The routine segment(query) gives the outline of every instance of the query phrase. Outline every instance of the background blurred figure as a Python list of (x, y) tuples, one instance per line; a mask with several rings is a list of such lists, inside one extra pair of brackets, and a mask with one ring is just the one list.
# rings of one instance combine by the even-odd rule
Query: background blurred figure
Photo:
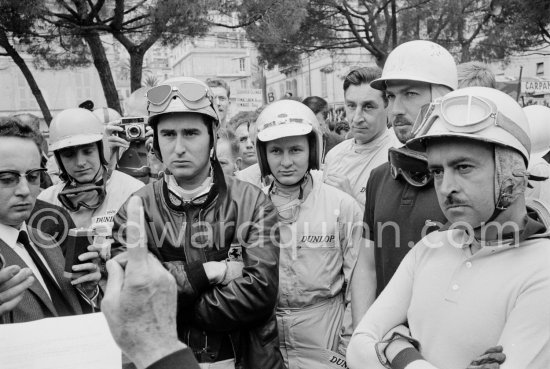
[(223, 129), (224, 128), (218, 130), (218, 138), (216, 146), (216, 153), (223, 170), (225, 176), (235, 176), (235, 173), (240, 170), (242, 160), (240, 156), (240, 145), (234, 131), (229, 128)]
[(236, 135), (239, 142), (240, 148), (240, 155), (238, 155), (242, 158), (242, 162), (241, 166), (243, 170), (258, 162), (257, 156), (253, 142), (250, 136), (250, 127), (256, 123), (248, 120), (244, 120), (236, 124), (235, 131)]
[(99, 108), (94, 110), (93, 113), (105, 126), (105, 134), (103, 140), (103, 154), (109, 164), (109, 167), (114, 169), (116, 165), (116, 161), (110, 156), (114, 156), (118, 150), (119, 147), (127, 148), (127, 142), (116, 136), (110, 135), (113, 131), (109, 124), (120, 120), (121, 116), (118, 112), (113, 109), (103, 107), (105, 108)]
[(475, 86), (495, 88), (496, 84), (494, 73), (490, 70), (489, 66), (481, 62), (473, 61), (457, 65), (458, 88), (461, 88)]
[(332, 132), (329, 128), (327, 118), (329, 113), (328, 104), (325, 100), (320, 97), (316, 96), (310, 96), (303, 100), (302, 103), (309, 107), (313, 111), (317, 118), (321, 127), (323, 134), (324, 145), (323, 158), (326, 156), (327, 152), (331, 150), (335, 146), (344, 140), (344, 138), (336, 133)]
[(207, 79), (206, 83), (210, 88), (214, 96), (214, 98), (220, 119), (220, 128), (225, 128), (227, 125), (229, 109), (230, 109), (230, 87), (224, 80), (220, 79)]
[(523, 108), (529, 124), (531, 143), (531, 155), (528, 170), (530, 174), (548, 179), (541, 181), (530, 181), (531, 188), (526, 188), (526, 197), (541, 200), (550, 208), (550, 178), (550, 164), (542, 158), (550, 149), (550, 108), (542, 105), (531, 105)]
[[(248, 182), (260, 188), (262, 188), (270, 184), (272, 180), (272, 176), (268, 176), (263, 179), (260, 169), (259, 165), (257, 162), (241, 170), (236, 173), (236, 177), (240, 180)], [(252, 119), (248, 120), (250, 123), (248, 126), (248, 137), (254, 146), (254, 144), (256, 141), (256, 119), (261, 113), (268, 105), (264, 105), (256, 109), (255, 113)], [(256, 152), (254, 148), (254, 158), (257, 160)], [(239, 140), (239, 136), (237, 133), (237, 137)], [(244, 138), (244, 131), (243, 133), (243, 140)], [(253, 156), (248, 156), (251, 158)]]

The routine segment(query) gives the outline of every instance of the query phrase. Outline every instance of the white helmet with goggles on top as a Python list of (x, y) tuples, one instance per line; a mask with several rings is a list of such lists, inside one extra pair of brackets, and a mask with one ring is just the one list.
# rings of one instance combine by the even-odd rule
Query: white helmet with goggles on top
[(163, 115), (177, 113), (195, 113), (203, 115), (207, 117), (209, 132), (212, 138), (212, 147), (215, 148), (216, 134), (219, 124), (219, 117), (210, 88), (203, 82), (197, 79), (190, 77), (176, 77), (164, 81), (161, 85), (150, 88), (146, 93), (148, 118), (148, 123), (155, 131), (153, 142), (153, 148), (157, 157), (162, 160), (158, 141), (157, 126), (159, 118)]
[(414, 150), (424, 151), (427, 142), (443, 138), (452, 138), (473, 140), (494, 144), (495, 170), (495, 213), (492, 220), (499, 211), (507, 208), (518, 196), (524, 192), (528, 177), (527, 168), (530, 156), (531, 144), (527, 119), (522, 109), (512, 97), (496, 89), (484, 87), (469, 87), (454, 91), (434, 101), (421, 119), (418, 119), (413, 130), (413, 138), (407, 142), (407, 147)]
[(495, 89), (483, 87), (469, 87), (451, 92), (441, 98), (435, 100), (424, 115), (422, 121), (417, 123), (413, 129), (413, 139), (407, 142), (407, 146), (412, 149), (422, 150), (426, 140), (441, 137), (460, 137), (492, 143), (517, 150), (523, 157), (527, 166), (529, 160), (531, 144), (527, 119), (522, 109), (513, 98), (505, 93)]
[(258, 158), (258, 162), (263, 178), (271, 173), (267, 160), (265, 143), (285, 137), (307, 135), (309, 138), (309, 169), (319, 169), (321, 166), (323, 151), (323, 134), (319, 123), (313, 111), (305, 105), (299, 102), (291, 100), (280, 100), (269, 105), (263, 110), (257, 119), (256, 124), (256, 150)]

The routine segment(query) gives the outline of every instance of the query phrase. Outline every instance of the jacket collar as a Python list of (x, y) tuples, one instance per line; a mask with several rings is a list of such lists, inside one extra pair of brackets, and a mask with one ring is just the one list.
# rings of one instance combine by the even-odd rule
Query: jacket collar
[(201, 201), (193, 202), (195, 201), (185, 202), (173, 195), (171, 193), (168, 188), (168, 184), (164, 177), (161, 179), (162, 183), (162, 189), (163, 195), (169, 208), (178, 212), (184, 212), (191, 206), (203, 208), (206, 208), (215, 201), (219, 202), (227, 195), (227, 186), (221, 166), (216, 158), (211, 158), (210, 160), (212, 168), (213, 183), (209, 192), (205, 195), (207, 199), (197, 199)]

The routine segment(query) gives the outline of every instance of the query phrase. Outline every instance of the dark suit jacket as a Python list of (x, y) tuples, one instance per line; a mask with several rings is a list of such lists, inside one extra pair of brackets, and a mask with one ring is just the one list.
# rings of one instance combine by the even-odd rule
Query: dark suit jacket
[(44, 233), (52, 236), (59, 244), (64, 255), (65, 254), (67, 241), (67, 237), (68, 233), (71, 228), (76, 228), (75, 224), (68, 211), (64, 208), (39, 199), (36, 199), (35, 205), (27, 222), (29, 226), (37, 229)]
[[(55, 245), (55, 241), (52, 237), (29, 226), (27, 226), (29, 237), (48, 264), (64, 295), (76, 314), (81, 314), (84, 312), (91, 312), (91, 307), (85, 302), (81, 298), (79, 294), (71, 284), (69, 280), (63, 276), (64, 264), (65, 261), (60, 248)], [(24, 292), (23, 298), (12, 312), (4, 314), (4, 321), (15, 323), (26, 322), (39, 319), (58, 316), (58, 315), (50, 299), (39, 281), (36, 278), (34, 283), (28, 290)], [(0, 240), (0, 252), (4, 257), (7, 265), (18, 265), (22, 267), (27, 267), (26, 263), (22, 260), (16, 252), (2, 240)]]

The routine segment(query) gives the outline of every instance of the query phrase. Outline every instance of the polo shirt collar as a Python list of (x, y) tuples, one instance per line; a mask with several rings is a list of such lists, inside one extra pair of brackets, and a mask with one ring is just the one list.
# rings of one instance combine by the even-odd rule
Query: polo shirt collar
[[(524, 219), (524, 226), (518, 233), (512, 232), (503, 234), (503, 237), (499, 240), (481, 242), (468, 234), (465, 230), (459, 229), (454, 229), (454, 239), (457, 244), (461, 244), (461, 249), (469, 248), (471, 244), (479, 246), (481, 250), (475, 254), (494, 253), (499, 252), (513, 248), (520, 247), (524, 244), (524, 241), (538, 234), (545, 232), (546, 228), (539, 220), (534, 218), (532, 213), (528, 213)], [(450, 230), (451, 223), (449, 221), (439, 230), (440, 232)]]

